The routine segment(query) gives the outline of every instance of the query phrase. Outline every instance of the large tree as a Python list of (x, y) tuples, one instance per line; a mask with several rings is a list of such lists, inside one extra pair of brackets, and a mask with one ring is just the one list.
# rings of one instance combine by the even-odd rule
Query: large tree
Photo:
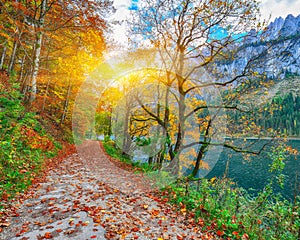
[[(143, 44), (156, 49), (159, 54), (159, 60), (165, 73), (163, 82), (166, 86), (167, 95), (174, 95), (177, 102), (177, 117), (175, 123), (177, 132), (173, 136), (173, 140), (166, 141), (166, 149), (164, 153), (169, 155), (172, 171), (178, 173), (180, 165), (180, 159), (188, 152), (196, 151), (192, 164), (194, 168), (192, 172), (192, 176), (197, 176), (199, 168), (204, 164), (203, 159), (205, 154), (210, 147), (223, 146), (242, 152), (251, 152), (251, 150), (222, 141), (222, 137), (229, 133), (224, 127), (226, 116), (223, 110), (238, 110), (237, 99), (241, 96), (235, 91), (230, 92), (230, 87), (242, 86), (243, 91), (251, 86), (257, 74), (255, 66), (263, 53), (255, 54), (238, 68), (226, 73), (220, 71), (216, 66), (220, 61), (229, 60), (235, 57), (237, 52), (237, 42), (245, 41), (261, 30), (262, 25), (259, 21), (259, 2), (254, 0), (249, 1), (243, 0), (236, 1), (226, 0), (213, 1), (209, 0), (198, 1), (194, 0), (173, 0), (155, 1), (145, 0), (139, 2), (139, 8), (132, 20), (132, 41), (136, 44), (142, 39)], [(145, 114), (156, 120), (165, 130), (168, 140), (171, 133), (169, 106), (168, 98), (166, 98), (162, 115), (158, 115), (153, 109), (147, 108), (140, 100), (140, 105)], [(222, 97), (227, 89), (227, 98)], [(191, 142), (191, 134), (199, 134), (193, 137)], [(191, 123), (193, 118), (197, 124)], [(190, 130), (197, 128), (197, 131)]]

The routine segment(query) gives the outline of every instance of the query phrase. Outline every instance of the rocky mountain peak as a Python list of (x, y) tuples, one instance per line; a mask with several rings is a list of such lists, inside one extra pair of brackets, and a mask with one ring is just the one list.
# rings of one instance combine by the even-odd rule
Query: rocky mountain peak
[(236, 49), (238, 49), (233, 60), (218, 64), (222, 74), (233, 73), (241, 71), (250, 59), (253, 63), (252, 70), (264, 75), (265, 73), (268, 78), (276, 78), (281, 79), (288, 75), (300, 75), (300, 14), (296, 17), (291, 14), (285, 18), (279, 17), (269, 24), (265, 31), (259, 34), (254, 30), (249, 31), (242, 41), (236, 43)]
[(300, 14), (298, 17), (295, 17), (291, 14), (289, 14), (286, 18), (283, 25), (280, 30), (279, 33), (280, 36), (290, 36), (296, 34), (300, 32), (299, 26), (300, 22), (299, 23), (300, 18)]

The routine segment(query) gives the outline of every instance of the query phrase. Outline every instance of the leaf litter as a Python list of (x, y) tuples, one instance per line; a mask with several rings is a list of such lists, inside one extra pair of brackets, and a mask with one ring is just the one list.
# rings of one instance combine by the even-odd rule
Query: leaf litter
[(93, 151), (98, 143), (90, 141), (83, 148), (87, 153), (84, 158), (75, 153), (67, 157), (55, 168), (50, 169), (43, 181), (37, 182), (21, 197), (15, 200), (10, 207), (1, 213), (0, 240), (53, 239), (63, 240), (68, 239), (76, 239), (80, 240), (89, 239), (161, 239), (165, 240), (172, 239), (218, 239), (213, 232), (203, 232), (201, 225), (181, 212), (161, 198), (157, 191), (147, 186), (142, 176), (123, 169), (113, 163), (102, 150)]

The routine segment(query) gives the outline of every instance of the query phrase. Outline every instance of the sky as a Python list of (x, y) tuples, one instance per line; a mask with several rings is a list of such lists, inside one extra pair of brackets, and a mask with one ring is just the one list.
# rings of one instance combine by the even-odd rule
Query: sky
[(266, 18), (271, 14), (272, 14), (271, 21), (275, 19), (277, 17), (282, 16), (284, 19), (288, 14), (292, 14), (297, 17), (300, 13), (300, 0), (262, 0), (261, 3), (261, 9), (262, 15), (265, 19)]
[[(271, 21), (280, 16), (284, 18), (289, 14), (292, 14), (297, 17), (300, 13), (300, 0), (261, 0), (261, 9), (262, 17), (267, 19), (271, 13)], [(110, 18), (113, 20), (124, 21), (122, 25), (114, 27), (114, 32), (113, 37), (117, 43), (119, 43), (124, 46), (128, 45), (127, 44), (127, 40), (125, 26), (125, 21), (127, 16), (129, 16), (130, 12), (129, 8), (132, 7), (133, 3), (139, 2), (137, 0), (114, 0), (114, 5), (117, 10), (115, 14)]]

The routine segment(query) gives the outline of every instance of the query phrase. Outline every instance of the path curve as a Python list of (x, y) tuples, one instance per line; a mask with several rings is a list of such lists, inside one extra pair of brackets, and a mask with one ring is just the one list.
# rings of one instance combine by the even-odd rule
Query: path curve
[(201, 226), (197, 223), (186, 219), (181, 213), (175, 212), (173, 207), (168, 204), (153, 193), (149, 192), (149, 188), (145, 186), (145, 182), (138, 176), (119, 168), (110, 161), (96, 142), (88, 141), (77, 151), (81, 154), (74, 154), (68, 157), (55, 169), (50, 171), (43, 183), (39, 183), (32, 186), (22, 199), (14, 202), (14, 211), (10, 210), (7, 220), (8, 227), (3, 228), (0, 236), (0, 240), (55, 239), (59, 240), (72, 239), (76, 240), (95, 239), (165, 239), (215, 239), (212, 233), (201, 233)]

